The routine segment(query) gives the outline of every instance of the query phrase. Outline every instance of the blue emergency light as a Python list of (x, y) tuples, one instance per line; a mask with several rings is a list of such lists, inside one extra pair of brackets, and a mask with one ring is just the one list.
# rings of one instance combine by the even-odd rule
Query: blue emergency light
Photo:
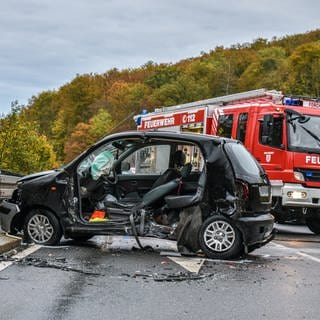
[(301, 106), (303, 105), (303, 101), (301, 99), (297, 98), (291, 98), (288, 97), (284, 98), (284, 105), (293, 106)]

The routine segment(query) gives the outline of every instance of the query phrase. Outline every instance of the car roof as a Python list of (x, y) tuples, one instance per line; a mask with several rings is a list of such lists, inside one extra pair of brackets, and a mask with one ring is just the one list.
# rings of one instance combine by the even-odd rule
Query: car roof
[(147, 139), (149, 138), (162, 139), (174, 142), (174, 141), (179, 142), (179, 141), (193, 143), (198, 145), (205, 149), (208, 156), (211, 152), (211, 148), (215, 145), (217, 146), (225, 142), (239, 143), (239, 141), (227, 138), (210, 135), (200, 134), (196, 133), (182, 132), (162, 130), (153, 130), (151, 131), (126, 131), (112, 134), (106, 136), (92, 145), (86, 150), (70, 162), (66, 164), (64, 168), (70, 167), (70, 168), (77, 164), (80, 159), (85, 155), (89, 154), (92, 150), (98, 148), (105, 143), (109, 141), (120, 139), (134, 138)]
[(105, 142), (103, 141), (115, 138), (136, 137), (146, 138), (149, 137), (149, 138), (170, 139), (185, 140), (196, 143), (204, 143), (212, 140), (215, 144), (219, 144), (223, 141), (234, 141), (234, 140), (227, 138), (210, 135), (196, 133), (188, 132), (182, 132), (163, 130), (153, 130), (151, 131), (127, 131), (113, 134), (105, 137), (97, 143)]

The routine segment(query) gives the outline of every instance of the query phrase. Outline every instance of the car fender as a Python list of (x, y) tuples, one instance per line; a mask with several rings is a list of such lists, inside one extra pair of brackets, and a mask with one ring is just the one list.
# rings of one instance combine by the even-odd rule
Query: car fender
[(20, 212), (20, 209), (18, 205), (13, 203), (7, 202), (9, 201), (4, 200), (0, 205), (0, 224), (3, 231), (10, 232), (11, 230), (12, 222), (15, 218)]

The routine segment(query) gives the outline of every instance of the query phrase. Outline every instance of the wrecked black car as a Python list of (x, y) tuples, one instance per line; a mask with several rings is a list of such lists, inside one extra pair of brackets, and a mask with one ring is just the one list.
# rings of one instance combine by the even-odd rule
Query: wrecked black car
[(0, 222), (3, 230), (13, 234), (23, 231), (26, 239), (37, 244), (52, 245), (59, 243), (61, 237), (85, 240), (95, 235), (130, 235), (136, 238), (137, 244), (142, 247), (139, 237), (153, 237), (176, 240), (179, 251), (183, 253), (196, 253), (201, 250), (208, 258), (228, 259), (235, 258), (267, 243), (273, 236), (273, 217), (270, 213), (271, 199), (271, 192), (269, 180), (262, 168), (240, 142), (229, 139), (197, 134), (161, 131), (145, 132), (131, 131), (111, 135), (98, 142), (70, 163), (61, 169), (33, 174), (20, 179), (11, 199), (3, 201), (0, 207)]

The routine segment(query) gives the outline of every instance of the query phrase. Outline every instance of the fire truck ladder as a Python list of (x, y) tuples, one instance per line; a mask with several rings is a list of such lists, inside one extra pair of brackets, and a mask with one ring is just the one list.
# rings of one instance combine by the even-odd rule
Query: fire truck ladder
[(202, 106), (207, 105), (226, 105), (232, 103), (238, 102), (242, 102), (245, 100), (249, 100), (253, 99), (257, 99), (265, 97), (269, 97), (269, 101), (271, 100), (277, 101), (281, 101), (283, 94), (280, 92), (275, 90), (257, 89), (258, 90), (253, 90), (224, 96), (207, 99), (189, 103), (166, 107), (162, 107), (156, 108), (154, 113), (162, 112), (167, 111), (175, 111), (179, 109), (186, 109), (192, 107)]

